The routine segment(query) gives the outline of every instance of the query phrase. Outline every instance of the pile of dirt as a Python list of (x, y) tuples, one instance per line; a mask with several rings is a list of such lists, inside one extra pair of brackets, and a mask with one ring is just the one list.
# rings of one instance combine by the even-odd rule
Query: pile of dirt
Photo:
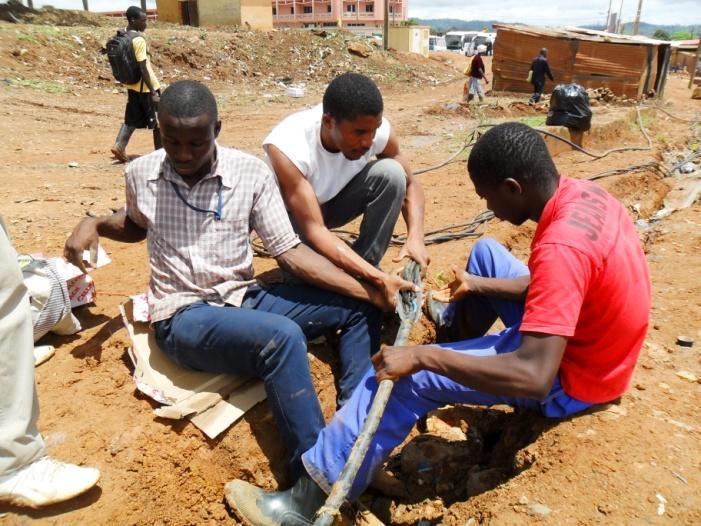
[(639, 102), (635, 99), (624, 96), (618, 96), (612, 92), (608, 87), (600, 87), (595, 89), (588, 89), (587, 93), (589, 97), (590, 106), (597, 106), (603, 104), (634, 105)]
[(59, 9), (49, 6), (45, 6), (38, 10), (31, 9), (16, 1), (11, 1), (4, 4), (0, 5), (0, 19), (10, 22), (58, 26), (93, 26), (98, 27), (113, 25), (113, 19), (102, 15), (90, 12)]
[[(207, 82), (212, 80), (237, 82), (251, 79), (259, 89), (272, 90), (291, 82), (322, 86), (338, 74), (347, 71), (357, 71), (368, 75), (380, 84), (403, 83), (413, 87), (438, 84), (453, 79), (457, 71), (449, 66), (420, 56), (380, 50), (363, 38), (343, 31), (313, 33), (307, 30), (261, 32), (238, 28), (227, 30), (209, 30), (160, 24), (156, 24), (147, 31), (154, 68), (159, 79), (169, 82), (184, 78), (189, 78)], [(10, 52), (0, 58), (0, 74), (21, 79), (41, 78), (43, 71), (54, 71), (53, 80), (73, 89), (115, 86), (109, 65), (101, 50), (113, 31), (104, 27), (74, 28), (12, 25), (12, 31), (0, 31), (1, 46)], [(47, 12), (76, 13), (68, 11), (42, 10)], [(116, 26), (117, 21), (107, 19)]]

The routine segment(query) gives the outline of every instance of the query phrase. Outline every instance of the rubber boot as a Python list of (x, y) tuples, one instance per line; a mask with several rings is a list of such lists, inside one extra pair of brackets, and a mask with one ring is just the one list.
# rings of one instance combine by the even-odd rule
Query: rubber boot
[(152, 130), (153, 136), (154, 151), (162, 148), (162, 141), (161, 137), (160, 128), (157, 127)]
[(244, 523), (253, 526), (307, 526), (312, 525), (317, 511), (324, 503), (327, 496), (305, 472), (289, 490), (278, 492), (266, 492), (248, 483), (238, 479), (228, 482), (225, 487), (225, 496), (228, 504)]
[(134, 127), (123, 124), (120, 129), (114, 145), (111, 150), (111, 152), (119, 161), (124, 163), (128, 161), (128, 158), (126, 152), (126, 147), (135, 129)]

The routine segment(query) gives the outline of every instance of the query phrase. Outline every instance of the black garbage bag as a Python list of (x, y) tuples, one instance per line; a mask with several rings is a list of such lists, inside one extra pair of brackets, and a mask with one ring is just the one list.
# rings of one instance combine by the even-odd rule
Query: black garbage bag
[(590, 108), (588, 95), (584, 87), (573, 83), (571, 84), (560, 84), (555, 87), (550, 98), (550, 108), (546, 120), (546, 125), (556, 125), (565, 126), (570, 129), (581, 131), (586, 131), (590, 129), (591, 125), (592, 112)]

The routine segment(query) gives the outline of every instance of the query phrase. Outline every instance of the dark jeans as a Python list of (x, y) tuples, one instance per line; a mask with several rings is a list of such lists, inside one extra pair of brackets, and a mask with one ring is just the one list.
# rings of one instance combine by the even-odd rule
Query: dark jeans
[(541, 97), (544, 90), (545, 80), (539, 81), (534, 79), (532, 82), (534, 88), (534, 92), (530, 100), (535, 103), (539, 101)]
[[(374, 266), (378, 266), (388, 247), (395, 226), (400, 213), (406, 192), (407, 179), (405, 171), (399, 163), (392, 159), (384, 159), (368, 163), (334, 198), (321, 205), (321, 209), (325, 225), (329, 228), (338, 228), (363, 215), (359, 231), (359, 236), (352, 246), (353, 250)], [(301, 231), (292, 221), (296, 231)], [(326, 174), (332, 178), (334, 174)]]
[(339, 405), (348, 399), (370, 365), (370, 355), (379, 349), (381, 312), (371, 305), (310, 286), (281, 284), (266, 288), (250, 286), (241, 308), (212, 306), (202, 302), (183, 307), (170, 318), (154, 324), (157, 343), (164, 352), (179, 365), (197, 370), (262, 378), (264, 382), (269, 403), (275, 420), (290, 454), (290, 471), (295, 478), (300, 474), (302, 453), (314, 444), (317, 435), (324, 425), (323, 414), (311, 379), (305, 338), (313, 339), (331, 331), (340, 331), (339, 355), (341, 364)]

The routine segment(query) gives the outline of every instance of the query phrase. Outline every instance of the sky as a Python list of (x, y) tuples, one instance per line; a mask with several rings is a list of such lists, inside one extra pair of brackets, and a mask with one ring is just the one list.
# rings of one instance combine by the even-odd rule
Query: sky
[[(610, 0), (586, 0), (577, 2), (570, 0), (479, 0), (475, 1), (463, 0), (409, 0), (409, 17), (426, 18), (454, 18), (466, 20), (498, 20), (504, 22), (520, 22), (533, 25), (572, 25), (605, 24)], [(643, 0), (641, 20), (653, 24), (701, 24), (701, 0)], [(140, 0), (88, 0), (90, 10), (124, 10), (130, 5), (140, 5)], [(638, 0), (612, 0), (612, 12), (618, 12), (622, 6), (623, 18), (626, 22), (634, 19), (637, 10)], [(34, 6), (51, 5), (61, 8), (82, 9), (82, 0), (53, 0), (49, 1), (35, 0)], [(155, 0), (147, 0), (147, 8), (155, 7)]]

